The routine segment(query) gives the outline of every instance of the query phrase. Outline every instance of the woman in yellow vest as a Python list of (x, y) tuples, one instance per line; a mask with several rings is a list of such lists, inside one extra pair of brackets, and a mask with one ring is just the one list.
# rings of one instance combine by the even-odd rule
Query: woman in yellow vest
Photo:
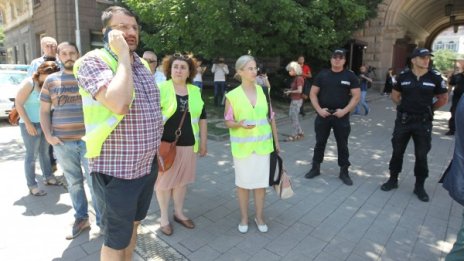
[(237, 87), (226, 95), (225, 118), (225, 125), (229, 128), (230, 134), (231, 148), (234, 162), (235, 172), (235, 185), (236, 183), (241, 216), (241, 220), (238, 226), (238, 231), (245, 234), (248, 230), (248, 215), (249, 193), (253, 190), (256, 212), (256, 216), (254, 220), (260, 232), (268, 232), (268, 227), (265, 222), (263, 212), (266, 188), (269, 184), (270, 160), (270, 154), (273, 150), (273, 137), (276, 144), (276, 149), (279, 150), (279, 146), (276, 131), (272, 132), (271, 128), (276, 129), (274, 119), (269, 122), (268, 117), (268, 106), (265, 94), (261, 86), (256, 84), (257, 71), (256, 62), (252, 56), (244, 55), (239, 58), (236, 62), (235, 69), (237, 73), (237, 77), (241, 79), (241, 85)]
[(161, 213), (160, 222), (160, 231), (166, 235), (170, 235), (174, 232), (169, 220), (169, 203), (172, 195), (174, 206), (174, 211), (173, 220), (186, 228), (193, 229), (194, 225), (193, 221), (185, 216), (183, 210), (184, 201), (187, 190), (187, 185), (194, 182), (195, 178), (196, 164), (196, 153), (204, 157), (207, 153), (206, 141), (207, 137), (207, 128), (206, 113), (200, 90), (198, 87), (191, 84), (192, 80), (196, 74), (196, 64), (194, 59), (190, 56), (178, 54), (165, 57), (163, 61), (163, 68), (166, 74), (167, 80), (158, 84), (160, 91), (161, 108), (163, 116), (164, 130), (161, 141), (173, 142), (175, 138), (175, 132), (179, 125), (184, 111), (187, 110), (184, 122), (181, 128), (181, 135), (177, 143), (176, 155), (175, 160), (171, 168), (164, 172), (159, 173), (155, 186), (157, 198)]

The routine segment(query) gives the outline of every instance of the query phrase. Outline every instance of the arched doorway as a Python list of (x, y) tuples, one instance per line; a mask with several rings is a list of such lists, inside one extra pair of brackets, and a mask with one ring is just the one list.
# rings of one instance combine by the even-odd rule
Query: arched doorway
[(354, 35), (354, 38), (361, 41), (367, 42), (369, 46), (365, 49), (364, 58), (364, 63), (373, 66), (377, 68), (377, 84), (383, 84), (385, 75), (389, 67), (393, 67), (399, 72), (405, 65), (408, 54), (416, 47), (423, 47), (430, 48), (435, 37), (445, 28), (450, 27), (450, 19), (453, 23), (460, 24), (464, 24), (464, 1), (460, 0), (417, 0), (413, 1), (395, 0), (384, 0), (378, 7), (378, 16), (368, 22), (365, 28)]

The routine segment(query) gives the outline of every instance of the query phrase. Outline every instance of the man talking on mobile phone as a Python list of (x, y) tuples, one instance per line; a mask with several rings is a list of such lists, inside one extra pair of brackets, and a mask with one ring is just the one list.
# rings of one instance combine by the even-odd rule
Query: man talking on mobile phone
[(86, 129), (85, 140), (95, 195), (101, 207), (104, 242), (101, 252), (101, 260), (131, 260), (136, 243), (137, 227), (147, 214), (153, 193), (158, 170), (156, 155), (163, 129), (159, 91), (154, 82), (148, 64), (135, 53), (139, 40), (139, 27), (136, 15), (123, 7), (111, 6), (102, 13), (103, 33), (107, 35), (107, 41), (104, 48), (92, 51), (76, 62), (74, 72), (78, 81), (83, 102), (84, 121)]

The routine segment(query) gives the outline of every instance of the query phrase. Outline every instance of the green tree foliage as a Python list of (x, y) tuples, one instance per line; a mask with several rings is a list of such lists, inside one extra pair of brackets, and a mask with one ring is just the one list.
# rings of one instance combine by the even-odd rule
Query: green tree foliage
[(342, 46), (351, 36), (354, 31), (361, 27), (366, 20), (375, 15), (376, 6), (382, 0), (274, 0), (270, 1), (252, 0), (124, 0), (126, 4), (140, 16), (143, 27), (141, 38), (146, 48), (150, 48), (162, 53), (171, 53), (177, 51), (189, 51), (208, 59), (220, 56), (236, 57), (243, 54), (248, 53), (258, 56), (278, 56), (286, 58), (295, 56), (301, 53), (313, 58), (326, 59), (330, 49), (336, 46)]
[(433, 64), (436, 69), (443, 73), (445, 73), (451, 70), (453, 70), (455, 61), (457, 57), (457, 53), (454, 51), (446, 49), (442, 49), (434, 52), (433, 53), (434, 55), (433, 60)]

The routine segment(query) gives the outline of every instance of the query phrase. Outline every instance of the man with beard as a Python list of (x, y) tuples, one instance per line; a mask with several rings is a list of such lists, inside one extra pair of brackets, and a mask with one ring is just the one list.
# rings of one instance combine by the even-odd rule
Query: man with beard
[(158, 150), (163, 129), (163, 124), (160, 106), (160, 94), (146, 61), (140, 58), (135, 52), (139, 42), (139, 27), (135, 14), (122, 7), (113, 6), (106, 9), (102, 15), (103, 32), (105, 36), (105, 48), (95, 50), (87, 54), (76, 62), (74, 69), (80, 88), (83, 101), (84, 120), (86, 131), (85, 140), (95, 195), (101, 207), (104, 241), (101, 252), (101, 260), (131, 260), (136, 243), (137, 227), (147, 214), (152, 197), (158, 170), (156, 154)]
[[(63, 66), (64, 70), (51, 74), (45, 79), (40, 96), (41, 105), (40, 108), (40, 119), (42, 128), (47, 142), (53, 146), (59, 163), (64, 173), (68, 185), (68, 189), (75, 212), (75, 221), (72, 229), (72, 233), (66, 239), (72, 239), (76, 237), (83, 231), (89, 228), (88, 203), (84, 188), (84, 177), (86, 178), (90, 187), (92, 187), (92, 183), (89, 177), (89, 171), (88, 162), (84, 155), (86, 152), (85, 144), (81, 139), (85, 133), (84, 123), (82, 109), (82, 101), (77, 82), (73, 74), (73, 66), (75, 62), (79, 57), (79, 53), (75, 44), (67, 42), (63, 42), (57, 47), (58, 57)], [(96, 205), (96, 201), (92, 199), (97, 218), (97, 225), (100, 226), (100, 210)], [(50, 113), (53, 107), (53, 114)], [(84, 170), (82, 173), (82, 166)]]

